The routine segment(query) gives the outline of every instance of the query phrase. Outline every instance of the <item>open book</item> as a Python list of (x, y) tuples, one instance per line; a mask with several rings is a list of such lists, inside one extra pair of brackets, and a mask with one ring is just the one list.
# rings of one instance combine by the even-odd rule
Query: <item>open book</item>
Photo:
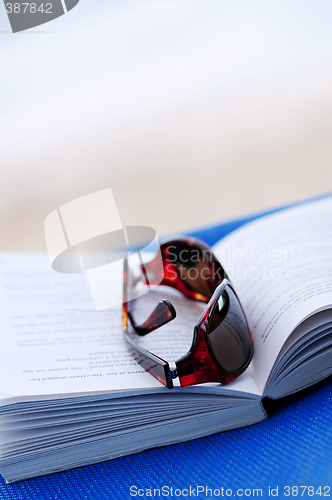
[[(84, 275), (66, 275), (53, 272), (45, 254), (0, 254), (1, 347), (0, 380), (0, 472), (9, 482), (92, 463), (261, 421), (266, 417), (262, 402), (263, 397), (279, 398), (315, 383), (332, 373), (332, 197), (267, 216), (236, 230), (215, 246), (215, 252), (224, 266), (244, 307), (254, 340), (254, 355), (251, 365), (243, 375), (229, 385), (207, 384), (186, 388), (167, 389), (138, 365), (128, 352), (123, 337), (121, 322), (121, 308), (99, 312), (95, 310)], [(190, 347), (194, 325), (201, 312), (201, 304), (185, 299), (169, 289), (178, 314), (174, 321), (147, 336), (147, 347), (166, 359), (177, 359)], [(121, 291), (122, 273), (119, 265), (119, 276), (111, 286)]]

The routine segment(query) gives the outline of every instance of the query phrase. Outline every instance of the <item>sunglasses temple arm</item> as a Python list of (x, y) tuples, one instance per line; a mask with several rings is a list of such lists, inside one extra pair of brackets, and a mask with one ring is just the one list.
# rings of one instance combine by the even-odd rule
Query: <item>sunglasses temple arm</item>
[(153, 354), (149, 351), (143, 348), (131, 340), (130, 336), (126, 331), (125, 337), (130, 353), (139, 364), (149, 373), (157, 379), (157, 380), (170, 389), (174, 387), (172, 379), (176, 378), (175, 372), (171, 370), (168, 362), (161, 358)]
[(176, 312), (173, 306), (170, 301), (164, 299), (159, 302), (153, 311), (145, 321), (141, 325), (136, 324), (130, 312), (129, 302), (128, 305), (128, 311), (130, 318), (131, 323), (135, 331), (138, 335), (143, 336), (149, 333), (173, 320), (176, 316)]

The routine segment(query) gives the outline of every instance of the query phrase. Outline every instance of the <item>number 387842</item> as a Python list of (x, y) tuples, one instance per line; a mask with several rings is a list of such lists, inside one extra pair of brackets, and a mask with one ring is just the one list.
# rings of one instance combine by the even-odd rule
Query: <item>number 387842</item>
[(6, 8), (8, 14), (33, 14), (37, 13), (48, 14), (52, 14), (52, 3), (36, 3), (24, 2), (20, 3), (16, 2), (17, 3), (11, 3), (9, 2), (5, 4)]

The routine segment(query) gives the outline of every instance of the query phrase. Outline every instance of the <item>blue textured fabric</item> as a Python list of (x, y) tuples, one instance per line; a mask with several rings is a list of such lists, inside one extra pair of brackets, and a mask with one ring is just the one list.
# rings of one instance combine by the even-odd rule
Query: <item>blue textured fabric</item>
[[(130, 496), (130, 486), (133, 493), (142, 493), (149, 489), (160, 489), (160, 498), (190, 498), (197, 497), (197, 486), (208, 487), (208, 491), (199, 492), (198, 498), (215, 498), (229, 495), (256, 496), (270, 499), (269, 488), (279, 487), (278, 497), (287, 497), (288, 487), (314, 486), (316, 490), (307, 490), (302, 497), (321, 498), (327, 492), (332, 498), (332, 489), (323, 489), (332, 485), (332, 382), (331, 378), (299, 394), (273, 402), (268, 401), (266, 405), (269, 415), (268, 419), (255, 425), (176, 445), (160, 448), (102, 463), (8, 485), (0, 477), (0, 500), (42, 499), (49, 500), (150, 498), (148, 490), (143, 496)], [(211, 244), (229, 232), (259, 215), (255, 215), (192, 233)], [(301, 495), (303, 490), (290, 490), (290, 498)], [(251, 489), (261, 489), (263, 496), (259, 491), (255, 493)]]

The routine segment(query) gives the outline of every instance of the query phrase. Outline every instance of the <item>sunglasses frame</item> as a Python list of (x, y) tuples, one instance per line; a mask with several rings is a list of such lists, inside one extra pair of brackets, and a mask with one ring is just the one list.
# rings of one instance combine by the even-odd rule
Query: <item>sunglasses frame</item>
[(165, 299), (160, 302), (143, 326), (138, 326), (132, 318), (131, 305), (132, 301), (128, 301), (129, 274), (128, 261), (124, 259), (124, 291), (122, 315), (124, 335), (130, 353), (143, 368), (169, 389), (174, 388), (173, 380), (178, 378), (182, 387), (209, 382), (217, 382), (226, 384), (232, 381), (244, 372), (252, 359), (253, 347), (252, 338), (246, 321), (249, 341), (249, 352), (247, 361), (237, 370), (230, 372), (221, 367), (209, 344), (208, 333), (210, 321), (221, 297), (228, 301), (227, 289), (230, 288), (237, 300), (246, 322), (244, 311), (231, 283), (221, 265), (214, 255), (209, 247), (202, 242), (194, 238), (182, 238), (165, 241), (160, 247), (165, 270), (165, 259), (167, 255), (166, 249), (173, 243), (177, 245), (182, 244), (198, 248), (212, 256), (213, 262), (219, 266), (220, 275), (219, 282), (215, 288), (209, 301), (198, 293), (179, 285), (178, 280), (170, 280), (167, 272), (160, 282), (152, 280), (154, 265), (153, 261), (141, 266), (145, 277), (149, 274), (150, 284), (158, 284), (175, 288), (190, 298), (208, 303), (194, 327), (192, 345), (186, 354), (173, 363), (166, 361), (143, 347), (136, 342), (137, 337), (143, 336), (158, 328), (158, 315), (162, 317), (163, 325), (175, 318), (176, 314), (175, 310), (171, 303)]

